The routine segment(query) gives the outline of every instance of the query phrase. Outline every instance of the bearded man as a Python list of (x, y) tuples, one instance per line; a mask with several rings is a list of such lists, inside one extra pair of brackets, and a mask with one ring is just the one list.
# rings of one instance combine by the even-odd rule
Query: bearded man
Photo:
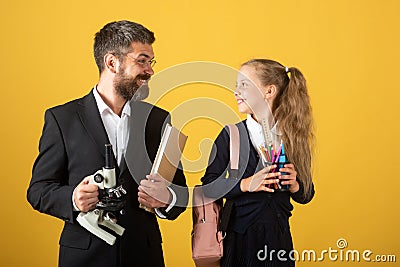
[[(187, 189), (186, 182), (182, 169), (178, 168), (172, 184), (166, 184), (158, 174), (149, 175), (166, 123), (170, 123), (169, 113), (157, 107), (141, 101), (148, 95), (148, 81), (154, 73), (153, 67), (155, 63), (152, 45), (155, 40), (153, 32), (141, 25), (130, 21), (109, 22), (94, 37), (94, 57), (99, 70), (99, 81), (85, 97), (48, 109), (45, 113), (45, 122), (39, 146), (39, 153), (34, 164), (27, 197), (33, 208), (43, 213), (59, 218), (65, 222), (59, 242), (59, 267), (95, 267), (154, 266), (164, 266), (161, 235), (156, 217), (172, 220), (178, 217), (185, 209), (187, 202)], [(112, 144), (118, 184), (126, 190), (125, 203), (122, 209), (115, 213), (113, 220), (126, 229), (122, 236), (118, 236), (114, 245), (110, 245), (80, 225), (76, 219), (80, 212), (89, 212), (96, 208), (99, 198), (98, 186), (89, 182), (88, 177), (104, 166), (105, 159), (104, 144)], [(155, 213), (148, 212), (139, 205), (154, 209)]]

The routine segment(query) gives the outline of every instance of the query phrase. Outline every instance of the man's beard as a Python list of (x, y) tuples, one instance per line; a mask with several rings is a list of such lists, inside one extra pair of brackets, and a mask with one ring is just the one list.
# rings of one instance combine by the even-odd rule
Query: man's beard
[(117, 74), (114, 81), (114, 86), (117, 93), (126, 100), (129, 101), (132, 99), (133, 101), (137, 101), (145, 99), (149, 94), (149, 88), (147, 82), (146, 82), (139, 87), (140, 80), (147, 80), (152, 76), (148, 74), (139, 75), (134, 78), (125, 75), (123, 70), (121, 70), (121, 74)]
[(131, 99), (131, 101), (140, 101), (146, 99), (149, 95), (149, 89), (148, 82), (146, 82), (138, 88)]

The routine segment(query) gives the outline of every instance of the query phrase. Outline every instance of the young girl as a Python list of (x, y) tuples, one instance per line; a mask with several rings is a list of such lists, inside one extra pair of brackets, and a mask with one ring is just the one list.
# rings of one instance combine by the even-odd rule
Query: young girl
[[(312, 126), (312, 113), (305, 80), (301, 72), (295, 67), (288, 68), (275, 61), (264, 59), (254, 59), (242, 64), (238, 77), (235, 97), (238, 103), (239, 112), (248, 114), (247, 119), (237, 124), (240, 135), (240, 150), (239, 173), (238, 177), (226, 177), (229, 166), (230, 153), (229, 144), (229, 134), (226, 128), (220, 133), (215, 142), (208, 167), (202, 181), (203, 185), (207, 185), (205, 192), (208, 197), (232, 199), (234, 205), (224, 243), (224, 255), (221, 261), (221, 267), (248, 266), (294, 266), (296, 255), (293, 251), (293, 247), (289, 224), (289, 219), (293, 208), (290, 199), (303, 204), (308, 203), (314, 197), (314, 188), (311, 177), (311, 154), (313, 137)], [(288, 163), (282, 168), (274, 170), (277, 165), (267, 166), (260, 160), (263, 156), (260, 147), (266, 145), (262, 127), (259, 120), (264, 114), (268, 121), (276, 122), (270, 130), (281, 137)], [(282, 187), (288, 186), (288, 191), (278, 190)], [(260, 106), (265, 109), (260, 111)]]

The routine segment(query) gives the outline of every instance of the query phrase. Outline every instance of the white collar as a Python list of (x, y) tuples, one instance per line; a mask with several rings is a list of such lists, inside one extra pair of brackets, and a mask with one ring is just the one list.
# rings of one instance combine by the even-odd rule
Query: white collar
[(248, 113), (246, 122), (248, 130), (252, 133), (255, 132), (253, 133), (257, 132), (262, 131), (262, 126), (249, 114)]
[[(250, 130), (254, 132), (257, 131), (262, 131), (262, 126), (249, 114), (248, 113), (246, 123), (249, 130), (252, 129)], [(278, 122), (276, 122), (272, 128), (271, 131), (274, 135), (281, 135), (281, 133), (278, 128), (277, 126)]]
[[(249, 114), (247, 117), (246, 124), (249, 132), (250, 138), (252, 142), (255, 147), (259, 147), (260, 145), (265, 146), (265, 142), (263, 132), (262, 126)], [(273, 127), (272, 126), (271, 133), (271, 137), (274, 145), (277, 146), (280, 144), (281, 140), (281, 133), (278, 128), (277, 125), (277, 121)]]
[[(114, 114), (115, 114), (112, 110), (104, 101), (101, 97), (97, 90), (97, 86), (96, 85), (93, 89), (93, 93), (97, 104), (98, 109), (101, 115), (102, 114), (107, 110), (108, 111)], [(124, 106), (122, 111), (121, 116), (124, 115), (130, 116), (131, 114), (131, 112), (130, 101), (127, 101)]]

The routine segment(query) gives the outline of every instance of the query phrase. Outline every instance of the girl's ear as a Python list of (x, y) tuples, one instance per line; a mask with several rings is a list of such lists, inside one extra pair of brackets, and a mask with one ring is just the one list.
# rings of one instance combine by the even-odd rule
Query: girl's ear
[(266, 86), (265, 91), (265, 92), (264, 96), (265, 100), (272, 100), (275, 96), (277, 92), (277, 90), (276, 86), (272, 84), (273, 85), (270, 85)]

